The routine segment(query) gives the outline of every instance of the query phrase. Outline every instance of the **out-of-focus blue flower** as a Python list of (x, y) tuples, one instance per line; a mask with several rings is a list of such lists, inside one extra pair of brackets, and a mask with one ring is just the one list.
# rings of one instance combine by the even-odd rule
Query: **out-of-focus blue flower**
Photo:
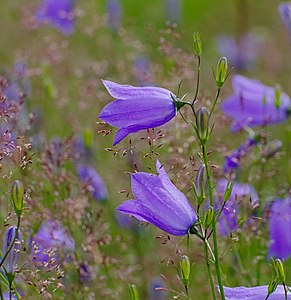
[(101, 112), (99, 116), (100, 119), (109, 124), (120, 128), (115, 135), (114, 145), (118, 143), (130, 133), (137, 132), (141, 130), (160, 126), (170, 121), (176, 114), (176, 107), (173, 99), (174, 95), (169, 91), (165, 89), (157, 87), (135, 87), (128, 85), (122, 85), (109, 81), (103, 80), (103, 83), (111, 96), (117, 100), (108, 104)]
[(173, 22), (177, 22), (180, 20), (181, 14), (181, 0), (165, 0), (165, 4), (166, 16), (169, 21)]
[[(219, 232), (222, 236), (226, 236), (230, 233), (236, 231), (238, 228), (238, 219), (239, 215), (240, 207), (243, 206), (253, 209), (258, 203), (258, 196), (256, 192), (253, 187), (248, 184), (246, 184), (235, 182), (233, 186), (232, 192), (230, 197), (227, 201), (223, 209), (220, 217), (218, 221), (218, 226)], [(228, 181), (224, 179), (218, 180), (216, 185), (217, 199), (215, 200), (215, 204), (218, 209), (220, 209), (224, 201), (224, 192), (227, 186)]]
[(82, 282), (86, 284), (89, 283), (90, 280), (92, 276), (92, 271), (89, 265), (85, 264), (86, 263), (81, 263), (79, 266), (79, 275)]
[(291, 253), (291, 241), (290, 237), (291, 227), (291, 198), (284, 199), (279, 199), (272, 202), (270, 210), (269, 219), (269, 233), (270, 237), (269, 250), (268, 257), (272, 257), (282, 259), (286, 259), (290, 257)]
[(134, 74), (136, 78), (137, 84), (140, 86), (146, 86), (151, 84), (150, 66), (148, 58), (145, 56), (138, 56), (134, 62)]
[(86, 186), (90, 191), (95, 199), (103, 201), (107, 199), (108, 195), (106, 187), (102, 179), (95, 169), (94, 167), (80, 164), (77, 168), (77, 172), (80, 179)]
[(238, 43), (233, 37), (227, 36), (219, 36), (217, 39), (218, 49), (221, 55), (226, 57), (234, 67), (240, 70), (247, 70), (252, 68), (256, 61), (258, 57), (260, 50), (261, 46), (261, 42), (258, 36), (253, 33), (249, 33), (240, 37)]
[(73, 13), (74, 5), (74, 0), (42, 0), (42, 1), (35, 14), (36, 20), (41, 23), (46, 23), (57, 28), (66, 35), (72, 34), (74, 30), (74, 11)]
[(234, 94), (224, 100), (221, 107), (224, 113), (233, 119), (232, 130), (235, 131), (239, 130), (247, 126), (251, 127), (258, 126), (262, 126), (282, 122), (286, 120), (288, 116), (288, 110), (291, 104), (289, 96), (284, 93), (280, 94), (279, 103), (276, 103), (276, 97), (274, 88), (263, 85), (260, 81), (252, 80), (240, 75), (235, 75), (232, 79)]
[(120, 0), (107, 0), (107, 4), (106, 6), (108, 18), (108, 25), (110, 29), (114, 32), (118, 31), (119, 27), (120, 28), (122, 13), (122, 9), (121, 5)]
[(279, 10), (279, 12), (284, 23), (289, 32), (291, 33), (291, 2), (283, 2), (281, 3), (280, 3), (278, 8)]
[(3, 250), (3, 258), (6, 253), (10, 247), (16, 237), (15, 243), (14, 244), (11, 250), (5, 260), (3, 264), (8, 274), (13, 275), (15, 271), (15, 267), (18, 263), (20, 256), (21, 243), (22, 239), (21, 233), (18, 229), (18, 233), (17, 231), (17, 227), (15, 226), (11, 226), (6, 232), (4, 237)]
[(235, 150), (231, 152), (231, 154), (227, 156), (224, 165), (223, 169), (225, 174), (234, 172), (234, 171), (240, 167), (241, 163), (241, 159), (246, 156), (250, 149), (258, 143), (258, 140), (253, 138), (248, 138), (246, 141)]
[(152, 223), (152, 224), (168, 233), (178, 236), (186, 235), (196, 220), (197, 218), (195, 211), (193, 210), (184, 194), (179, 191), (171, 182), (166, 172), (159, 162), (157, 161), (156, 167), (159, 175), (157, 175), (141, 172), (132, 174), (132, 192), (136, 199), (126, 201), (119, 206), (117, 210), (135, 217), (141, 221)]
[(162, 290), (158, 290), (156, 289), (163, 288), (164, 288), (164, 284), (162, 280), (159, 278), (155, 278), (150, 282), (149, 291), (149, 300), (164, 300), (166, 296), (166, 292)]
[[(50, 261), (52, 257), (50, 256), (50, 251), (55, 250), (62, 254), (62, 257), (66, 255), (64, 254), (75, 249), (75, 243), (71, 236), (68, 235), (66, 231), (58, 221), (51, 220), (42, 224), (40, 228), (32, 240), (36, 244), (38, 248), (38, 252), (33, 254), (36, 262), (46, 263)], [(52, 258), (59, 259), (56, 253), (54, 252)]]
[[(226, 300), (240, 300), (238, 299), (245, 300), (265, 300), (268, 294), (268, 287), (266, 284), (265, 286), (247, 287), (236, 287), (232, 288), (228, 287), (224, 287), (224, 291)], [(280, 300), (285, 299), (285, 295), (284, 288), (282, 285), (278, 285), (276, 291), (269, 296), (267, 300)], [(288, 292), (288, 300), (290, 300), (291, 296), (290, 292)]]
[(141, 228), (140, 223), (137, 219), (131, 216), (120, 212), (121, 211), (116, 211), (115, 218), (118, 223), (122, 228), (126, 228), (136, 232), (140, 231)]

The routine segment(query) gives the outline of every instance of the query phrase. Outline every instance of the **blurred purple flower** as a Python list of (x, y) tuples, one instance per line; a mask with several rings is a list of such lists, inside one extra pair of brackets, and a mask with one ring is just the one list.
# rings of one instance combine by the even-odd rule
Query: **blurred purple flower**
[(14, 135), (12, 133), (7, 126), (6, 127), (5, 125), (1, 127), (0, 132), (0, 162), (4, 157), (8, 157), (11, 156), (15, 149), (17, 145), (16, 139)]
[[(266, 285), (267, 286), (245, 287), (236, 287), (232, 288), (228, 287), (224, 287), (224, 291), (226, 300), (239, 300), (237, 299), (246, 300), (265, 300), (268, 294), (268, 286)], [(276, 291), (269, 296), (267, 300), (281, 300), (286, 298), (284, 298), (285, 294), (283, 285), (278, 285)], [(289, 292), (288, 295), (288, 299), (291, 299), (291, 295)]]
[(148, 58), (145, 56), (138, 56), (135, 61), (134, 64), (134, 72), (138, 85), (143, 86), (145, 86), (151, 84), (150, 75), (150, 66)]
[(73, 13), (74, 0), (42, 0), (42, 1), (35, 14), (36, 20), (41, 23), (47, 23), (57, 28), (61, 31), (66, 35), (70, 35), (74, 30), (74, 11)]
[(252, 33), (249, 33), (241, 36), (238, 43), (233, 37), (227, 36), (221, 36), (217, 38), (218, 49), (222, 56), (225, 56), (236, 69), (244, 70), (251, 69), (256, 61), (260, 51), (261, 42), (258, 36)]
[(247, 140), (229, 155), (226, 158), (223, 169), (225, 174), (230, 173), (231, 173), (240, 167), (241, 163), (241, 159), (247, 155), (251, 148), (255, 146), (258, 142), (258, 140), (254, 138), (248, 138)]
[(91, 268), (88, 264), (82, 263), (79, 266), (79, 274), (81, 282), (85, 284), (89, 283), (92, 277), (92, 272)]
[(126, 228), (131, 230), (135, 232), (137, 232), (143, 227), (139, 226), (139, 224), (140, 222), (135, 218), (131, 216), (120, 212), (121, 211), (116, 211), (115, 218), (118, 223), (122, 228)]
[(283, 2), (281, 3), (280, 3), (278, 8), (282, 19), (289, 32), (291, 33), (291, 2)]
[(149, 293), (149, 300), (164, 300), (166, 296), (166, 292), (162, 290), (156, 290), (159, 288), (164, 288), (164, 284), (162, 280), (159, 278), (155, 278), (150, 282)]
[(280, 102), (276, 108), (275, 102), (276, 98), (274, 88), (263, 85), (260, 81), (252, 80), (240, 75), (235, 75), (232, 79), (234, 94), (225, 99), (222, 104), (222, 109), (224, 113), (233, 119), (232, 130), (235, 131), (239, 130), (246, 126), (252, 127), (257, 126), (262, 126), (270, 124), (282, 122), (286, 120), (288, 115), (288, 110), (290, 107), (290, 99), (288, 95), (283, 92), (280, 96)]
[(106, 187), (102, 179), (95, 169), (94, 167), (80, 164), (77, 168), (77, 172), (80, 179), (88, 188), (92, 194), (93, 197), (97, 200), (103, 201), (107, 199), (108, 195)]
[(121, 23), (122, 10), (120, 0), (107, 0), (107, 5), (106, 5), (108, 17), (108, 25), (111, 30), (115, 32), (118, 31), (119, 28)]
[(113, 145), (116, 145), (130, 133), (137, 132), (141, 130), (160, 126), (171, 120), (176, 114), (176, 108), (173, 100), (171, 96), (171, 92), (165, 89), (157, 87), (135, 87), (128, 85), (122, 85), (109, 81), (103, 80), (103, 83), (111, 96), (117, 100), (108, 104), (102, 111), (99, 116), (103, 121), (113, 126), (121, 128), (116, 133)]
[(165, 4), (166, 14), (167, 19), (172, 22), (177, 22), (180, 20), (181, 12), (181, 0), (165, 0)]
[[(49, 253), (52, 249), (60, 252), (64, 257), (66, 251), (70, 251), (75, 249), (75, 243), (71, 236), (68, 235), (66, 231), (58, 221), (54, 221), (50, 220), (42, 224), (42, 225), (32, 240), (37, 244), (38, 248), (38, 252), (33, 254), (36, 262), (44, 263), (49, 262), (51, 258)], [(53, 257), (58, 260), (58, 256), (54, 253)]]
[[(251, 209), (255, 208), (258, 203), (258, 196), (256, 192), (253, 187), (248, 184), (246, 184), (235, 182), (233, 186), (232, 192), (230, 198), (226, 203), (219, 218), (218, 223), (218, 228), (221, 235), (225, 236), (232, 232), (236, 231), (238, 228), (238, 217), (240, 206), (245, 206)], [(217, 197), (215, 203), (218, 209), (221, 209), (224, 199), (224, 192), (226, 188), (228, 181), (225, 179), (221, 179), (217, 181), (216, 187)]]
[(271, 205), (270, 213), (269, 218), (269, 230), (270, 240), (268, 258), (273, 257), (281, 259), (287, 259), (291, 254), (291, 241), (290, 237), (291, 227), (291, 198), (287, 198), (283, 200), (279, 199), (274, 201)]
[(161, 164), (157, 160), (156, 167), (159, 175), (157, 175), (141, 172), (132, 174), (132, 192), (136, 199), (126, 201), (117, 208), (117, 210), (135, 217), (140, 221), (152, 223), (152, 224), (168, 233), (178, 236), (186, 235), (191, 227), (197, 219), (195, 212), (188, 202), (188, 201), (184, 194), (179, 191), (172, 183)]

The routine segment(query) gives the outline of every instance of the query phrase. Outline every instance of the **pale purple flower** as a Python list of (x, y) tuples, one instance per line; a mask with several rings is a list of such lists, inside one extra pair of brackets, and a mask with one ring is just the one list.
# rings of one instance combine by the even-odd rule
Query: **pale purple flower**
[(130, 133), (137, 132), (141, 130), (160, 126), (171, 120), (176, 114), (176, 107), (171, 95), (175, 96), (169, 91), (163, 88), (155, 87), (134, 87), (130, 85), (122, 85), (109, 81), (103, 80), (103, 83), (111, 96), (117, 100), (108, 104), (102, 111), (99, 116), (103, 121), (113, 126), (121, 128), (115, 134), (114, 145), (118, 143)]
[(291, 238), (290, 234), (291, 230), (291, 198), (287, 198), (282, 200), (280, 199), (274, 201), (271, 205), (269, 217), (269, 233), (270, 237), (269, 250), (268, 257), (273, 257), (281, 259), (287, 259), (291, 254)]
[(122, 11), (120, 0), (107, 0), (107, 5), (106, 5), (108, 17), (108, 24), (109, 28), (113, 31), (118, 31), (119, 28), (121, 23)]
[[(51, 220), (42, 224), (40, 228), (32, 240), (35, 242), (38, 248), (38, 252), (33, 254), (35, 261), (44, 263), (49, 261), (51, 258), (49, 253), (53, 250), (58, 251), (64, 256), (66, 252), (71, 251), (75, 249), (75, 243), (72, 237), (68, 235), (66, 231), (63, 227), (60, 222)], [(55, 252), (53, 256), (55, 259), (59, 259)]]
[(11, 131), (8, 127), (4, 125), (0, 129), (0, 161), (5, 157), (10, 157), (13, 153), (17, 145), (17, 142), (15, 137)]
[(140, 222), (135, 218), (131, 216), (120, 212), (121, 211), (116, 211), (115, 218), (118, 223), (122, 228), (126, 228), (131, 230), (134, 232), (138, 232), (143, 227), (139, 226)]
[(66, 35), (73, 33), (74, 29), (74, 14), (73, 10), (74, 6), (74, 0), (42, 0), (42, 1), (35, 14), (36, 20), (41, 23), (47, 23), (57, 28)]
[(255, 63), (259, 54), (261, 42), (258, 36), (252, 33), (248, 33), (242, 36), (241, 36), (238, 42), (232, 37), (228, 36), (219, 36), (217, 39), (218, 49), (222, 56), (225, 56), (235, 68), (242, 70), (251, 69)]
[(80, 164), (77, 168), (77, 172), (80, 179), (86, 186), (90, 191), (93, 197), (97, 200), (103, 201), (107, 199), (108, 195), (106, 187), (102, 179), (94, 167)]
[(240, 75), (235, 75), (232, 79), (234, 94), (228, 97), (222, 104), (222, 109), (224, 113), (233, 119), (232, 130), (235, 131), (239, 130), (246, 126), (252, 127), (257, 126), (262, 126), (282, 122), (286, 120), (288, 115), (288, 110), (291, 104), (289, 96), (283, 92), (280, 96), (279, 103), (275, 103), (276, 98), (275, 95), (275, 89), (271, 87), (263, 85), (260, 81), (249, 79)]
[(164, 288), (165, 286), (163, 282), (160, 278), (155, 278), (151, 280), (149, 290), (149, 300), (162, 300), (166, 299), (166, 294), (165, 290), (159, 290), (159, 288)]
[(281, 3), (280, 3), (278, 8), (282, 19), (289, 32), (291, 33), (291, 2), (283, 2)]
[(134, 74), (136, 78), (137, 83), (141, 86), (145, 86), (151, 84), (151, 81), (150, 66), (148, 58), (145, 56), (138, 56), (134, 62)]
[[(226, 300), (265, 300), (268, 294), (268, 287), (266, 284), (265, 286), (247, 287), (236, 287), (232, 288), (230, 287), (224, 287), (224, 291)], [(284, 299), (285, 293), (284, 288), (282, 285), (278, 285), (277, 288), (274, 293), (273, 293), (269, 296), (268, 300), (280, 300)], [(291, 295), (289, 291), (288, 294), (288, 299), (291, 299)]]
[(235, 150), (231, 152), (231, 154), (226, 157), (223, 169), (225, 174), (226, 173), (231, 173), (233, 172), (240, 167), (241, 163), (241, 159), (245, 157), (252, 147), (254, 147), (258, 142), (258, 140), (254, 138), (248, 138), (246, 141)]
[(177, 22), (180, 20), (181, 12), (181, 0), (165, 0), (166, 17), (172, 22)]
[(196, 220), (197, 218), (195, 211), (193, 210), (184, 194), (182, 193), (173, 185), (166, 172), (159, 162), (157, 161), (156, 167), (157, 169), (158, 175), (141, 172), (132, 174), (132, 193), (136, 199), (126, 201), (117, 208), (117, 210), (135, 217), (141, 221), (152, 223), (152, 224), (168, 233), (178, 236), (186, 235)]
[[(258, 203), (258, 196), (256, 192), (252, 186), (248, 184), (238, 183), (240, 182), (235, 182), (233, 186), (232, 192), (230, 197), (226, 203), (219, 218), (218, 223), (218, 229), (221, 235), (225, 236), (232, 232), (236, 231), (239, 227), (238, 226), (238, 219), (241, 206), (245, 206), (251, 209), (255, 208)], [(220, 210), (224, 201), (224, 192), (227, 186), (228, 181), (225, 179), (221, 179), (217, 181), (216, 187), (217, 197), (215, 201), (215, 205)]]

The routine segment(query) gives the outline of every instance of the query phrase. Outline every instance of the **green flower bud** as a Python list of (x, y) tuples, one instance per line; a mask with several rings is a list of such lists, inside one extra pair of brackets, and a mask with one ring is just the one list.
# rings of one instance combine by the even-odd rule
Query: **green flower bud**
[(129, 287), (130, 295), (130, 300), (139, 300), (139, 295), (137, 287), (133, 284), (129, 284), (128, 287)]
[(195, 183), (196, 197), (197, 195), (198, 200), (198, 204), (201, 204), (205, 199), (207, 195), (208, 188), (208, 184), (207, 175), (205, 170), (205, 166), (204, 164), (200, 166), (196, 174)]
[(207, 141), (209, 133), (209, 112), (207, 108), (203, 107), (201, 107), (196, 113), (196, 126), (198, 137), (201, 143), (205, 144), (206, 140)]
[(83, 133), (83, 136), (84, 146), (88, 149), (92, 148), (93, 142), (94, 141), (93, 132), (90, 128), (86, 128)]
[(19, 217), (21, 216), (24, 205), (24, 187), (21, 181), (17, 180), (13, 182), (11, 186), (11, 197), (14, 207), (15, 212)]
[(227, 58), (225, 57), (221, 57), (217, 64), (215, 78), (217, 86), (220, 88), (222, 87), (224, 83), (227, 78), (228, 74), (227, 73), (228, 69), (228, 65)]
[(188, 286), (189, 282), (189, 279), (191, 267), (190, 261), (188, 257), (189, 256), (184, 255), (180, 257), (180, 278), (184, 285), (187, 286)]
[(234, 182), (228, 182), (226, 188), (224, 192), (224, 202), (227, 202), (229, 199), (231, 195), (234, 184)]
[(193, 49), (195, 53), (197, 56), (201, 56), (202, 52), (202, 43), (201, 41), (199, 32), (195, 32), (193, 35)]
[(275, 107), (278, 109), (280, 107), (281, 103), (281, 97), (282, 91), (280, 86), (278, 85), (276, 85), (275, 88), (275, 101), (274, 99)]
[(278, 285), (278, 281), (275, 279), (271, 281), (268, 287), (268, 295), (271, 295), (276, 289)]
[(209, 228), (212, 223), (213, 219), (215, 215), (215, 211), (214, 211), (213, 207), (210, 206), (207, 210), (204, 216), (203, 223), (203, 225), (205, 229)]
[(276, 259), (274, 263), (276, 275), (277, 275), (277, 279), (282, 282), (285, 282), (286, 278), (284, 267), (282, 261), (280, 259)]

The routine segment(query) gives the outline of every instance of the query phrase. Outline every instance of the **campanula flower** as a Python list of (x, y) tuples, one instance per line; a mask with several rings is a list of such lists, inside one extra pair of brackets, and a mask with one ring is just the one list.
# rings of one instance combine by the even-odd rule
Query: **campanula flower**
[(287, 28), (290, 33), (291, 33), (291, 2), (283, 2), (281, 3), (280, 3), (278, 8), (279, 10), (279, 12), (283, 21), (283, 22)]
[[(224, 291), (226, 300), (236, 300), (240, 299), (247, 300), (265, 300), (268, 294), (268, 287), (266, 284), (265, 286), (247, 287), (233, 287), (235, 288), (228, 287), (224, 287)], [(285, 294), (283, 285), (278, 285), (276, 290), (268, 297), (268, 300), (277, 300), (286, 299), (284, 298)], [(291, 296), (290, 292), (288, 292), (288, 300), (290, 300)]]
[(105, 185), (102, 179), (94, 167), (80, 164), (77, 169), (77, 172), (80, 179), (88, 188), (90, 191), (93, 197), (97, 200), (106, 200), (108, 196), (107, 190)]
[(152, 76), (150, 70), (150, 64), (148, 58), (145, 56), (141, 55), (137, 57), (134, 62), (134, 73), (136, 80), (137, 84), (141, 86), (145, 86), (151, 84), (151, 78)]
[(172, 22), (177, 22), (180, 20), (181, 14), (181, 1), (179, 0), (165, 0), (166, 15), (167, 19), (168, 19)]
[(153, 278), (150, 283), (148, 294), (149, 294), (149, 300), (165, 300), (166, 298), (166, 291), (161, 289), (165, 288), (165, 284), (163, 282), (160, 278)]
[[(240, 182), (235, 182), (233, 186), (231, 194), (224, 207), (218, 221), (218, 228), (221, 235), (225, 236), (232, 232), (236, 231), (238, 228), (238, 216), (241, 206), (245, 206), (250, 209), (255, 208), (258, 203), (258, 196), (256, 192), (253, 187), (248, 184), (238, 183)], [(217, 197), (215, 201), (215, 205), (220, 209), (223, 203), (224, 199), (224, 192), (226, 188), (228, 181), (224, 179), (221, 179), (217, 181), (216, 187)]]
[(275, 89), (271, 87), (263, 85), (260, 81), (249, 79), (240, 75), (235, 75), (232, 79), (232, 83), (234, 91), (234, 94), (225, 99), (222, 104), (222, 109), (224, 113), (234, 120), (232, 126), (232, 130), (235, 131), (239, 130), (246, 126), (252, 127), (257, 126), (262, 126), (282, 122), (286, 120), (288, 115), (288, 110), (291, 104), (289, 96), (282, 92), (277, 99)]
[(73, 33), (74, 29), (74, 11), (73, 13), (74, 0), (42, 0), (42, 1), (35, 14), (36, 20), (41, 23), (47, 23), (57, 28), (66, 35)]
[(126, 201), (117, 208), (117, 210), (135, 217), (141, 221), (152, 223), (152, 224), (168, 233), (178, 236), (186, 235), (196, 220), (197, 217), (195, 212), (188, 202), (187, 198), (173, 185), (166, 172), (159, 162), (157, 161), (156, 167), (157, 169), (158, 175), (141, 172), (132, 174), (132, 190), (135, 200), (130, 200)]
[(269, 250), (268, 256), (277, 258), (282, 259), (287, 259), (291, 254), (291, 241), (290, 237), (291, 225), (291, 197), (283, 200), (279, 199), (274, 201), (271, 205), (269, 217), (269, 233), (270, 237)]
[(108, 17), (108, 25), (111, 30), (115, 32), (118, 31), (118, 30), (120, 26), (122, 14), (122, 10), (120, 0), (107, 0), (107, 5), (106, 5)]
[[(32, 240), (37, 244), (38, 250), (36, 253), (32, 253), (36, 262), (47, 263), (51, 258), (49, 253), (52, 249), (54, 250), (58, 250), (64, 255), (65, 251), (75, 250), (75, 243), (71, 236), (68, 235), (66, 231), (58, 221), (54, 221), (50, 220), (50, 221), (43, 223), (38, 231)], [(53, 255), (55, 259), (59, 259), (55, 253)]]
[(172, 97), (176, 97), (171, 92), (163, 88), (157, 87), (135, 87), (128, 85), (122, 85), (109, 81), (103, 80), (103, 83), (111, 96), (117, 100), (108, 104), (102, 111), (99, 116), (103, 121), (113, 126), (121, 128), (116, 133), (113, 145), (117, 144), (129, 134), (145, 129), (161, 126), (171, 120), (176, 114), (176, 110), (175, 103)]

